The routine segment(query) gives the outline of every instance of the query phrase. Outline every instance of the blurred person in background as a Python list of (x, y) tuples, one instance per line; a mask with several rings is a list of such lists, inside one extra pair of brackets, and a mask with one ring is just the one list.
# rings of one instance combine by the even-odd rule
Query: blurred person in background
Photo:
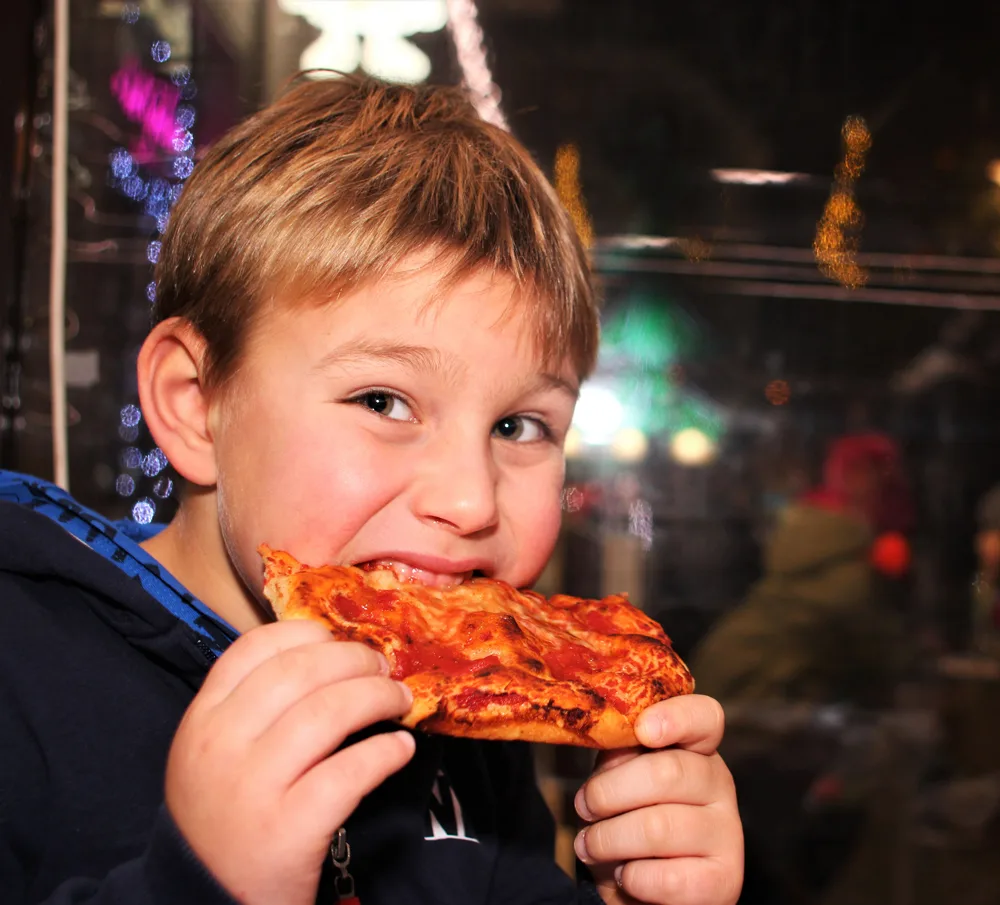
[(905, 537), (913, 523), (913, 505), (903, 477), (898, 448), (891, 439), (875, 433), (842, 437), (831, 446), (824, 468), (822, 484), (784, 509), (764, 552), (764, 574), (741, 605), (721, 619), (695, 651), (691, 664), (700, 691), (726, 702), (850, 703), (867, 708), (889, 704), (895, 682), (907, 664), (902, 626), (894, 601), (909, 568), (909, 550)]
[(813, 900), (835, 880), (857, 846), (868, 817), (870, 791), (877, 778), (867, 767), (844, 788), (841, 770), (845, 761), (868, 760), (867, 741), (852, 742), (864, 713), (889, 706), (899, 680), (905, 676), (916, 646), (907, 638), (899, 600), (906, 598), (910, 555), (906, 537), (915, 521), (896, 443), (880, 434), (842, 436), (831, 445), (824, 465), (822, 483), (783, 508), (764, 547), (763, 575), (742, 604), (721, 618), (695, 651), (690, 663), (699, 691), (718, 697), (726, 709), (729, 728), (726, 756), (738, 785), (747, 846), (744, 905)]

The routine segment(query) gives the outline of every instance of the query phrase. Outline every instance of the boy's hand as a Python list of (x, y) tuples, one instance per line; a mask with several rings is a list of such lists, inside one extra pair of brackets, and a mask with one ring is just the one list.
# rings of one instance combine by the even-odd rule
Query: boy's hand
[(236, 641), (211, 670), (178, 728), (167, 762), (165, 798), (168, 809), (187, 842), (223, 886), (243, 905), (312, 905), (331, 838), (365, 794), (407, 763), (416, 748), (411, 734), (402, 731), (373, 736), (332, 754), (348, 735), (378, 721), (398, 717), (407, 711), (412, 701), (405, 686), (389, 679), (385, 658), (361, 644), (336, 642), (320, 624), (291, 620), (254, 629)]
[(716, 750), (722, 737), (724, 721), (721, 705), (707, 696), (693, 695), (668, 699), (645, 710), (636, 723), (636, 736), (646, 748), (667, 750), (630, 749), (608, 753), (600, 758), (594, 773), (576, 796), (576, 810), (590, 825), (578, 835), (575, 846), (578, 857), (589, 865), (605, 903), (623, 905), (637, 901), (659, 905), (733, 905), (739, 896), (743, 874), (743, 838), (732, 777)]

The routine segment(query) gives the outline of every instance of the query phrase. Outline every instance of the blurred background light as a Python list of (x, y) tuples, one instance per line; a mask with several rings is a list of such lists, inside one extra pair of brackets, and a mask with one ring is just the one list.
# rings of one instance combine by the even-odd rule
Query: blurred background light
[(571, 427), (567, 433), (564, 443), (564, 454), (567, 458), (571, 459), (579, 457), (582, 453), (584, 444), (580, 431), (575, 427)]
[(615, 460), (624, 463), (633, 463), (641, 461), (646, 457), (649, 449), (649, 442), (647, 436), (641, 429), (634, 427), (624, 427), (615, 434), (611, 443), (611, 454)]
[(786, 172), (754, 169), (713, 169), (710, 174), (715, 181), (725, 184), (754, 185), (783, 185), (807, 181), (810, 177), (805, 173)]
[(606, 445), (610, 443), (622, 424), (625, 410), (615, 394), (609, 389), (598, 384), (585, 384), (581, 389), (574, 416), (573, 425), (578, 431), (582, 442), (593, 445)]
[(709, 464), (716, 458), (718, 451), (717, 444), (704, 432), (698, 428), (690, 427), (679, 431), (670, 438), (669, 447), (671, 456), (678, 464), (690, 467), (697, 467)]
[(439, 31), (448, 23), (446, 0), (345, 0), (341, 2), (326, 0), (278, 0), (278, 5), (284, 12), (302, 17), (320, 32), (320, 36), (301, 53), (300, 66), (303, 70), (327, 69), (348, 73), (360, 68), (370, 74), (394, 81), (416, 83), (428, 78), (432, 63), (425, 53), (406, 39), (409, 35)]

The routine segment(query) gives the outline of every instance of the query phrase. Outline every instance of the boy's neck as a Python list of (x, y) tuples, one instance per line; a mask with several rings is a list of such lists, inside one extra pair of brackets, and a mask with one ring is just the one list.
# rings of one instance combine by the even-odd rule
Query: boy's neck
[(196, 597), (241, 633), (269, 621), (249, 593), (229, 558), (218, 522), (215, 490), (190, 489), (174, 519), (159, 533), (140, 545), (157, 560)]

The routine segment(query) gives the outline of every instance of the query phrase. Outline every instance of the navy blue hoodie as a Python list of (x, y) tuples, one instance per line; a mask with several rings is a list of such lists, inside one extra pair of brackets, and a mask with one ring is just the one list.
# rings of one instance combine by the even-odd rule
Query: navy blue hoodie
[[(185, 842), (162, 803), (164, 767), (175, 727), (215, 659), (237, 635), (138, 546), (152, 529), (106, 521), (45, 482), (0, 471), (0, 903), (16, 905), (229, 905), (233, 902)], [(367, 797), (346, 824), (353, 874), (361, 905), (523, 905), (601, 903), (592, 885), (577, 886), (553, 863), (553, 823), (535, 783), (530, 750), (521, 745), (418, 736), (417, 752), (410, 764)], [(334, 903), (338, 898), (327, 872), (317, 902)]]

